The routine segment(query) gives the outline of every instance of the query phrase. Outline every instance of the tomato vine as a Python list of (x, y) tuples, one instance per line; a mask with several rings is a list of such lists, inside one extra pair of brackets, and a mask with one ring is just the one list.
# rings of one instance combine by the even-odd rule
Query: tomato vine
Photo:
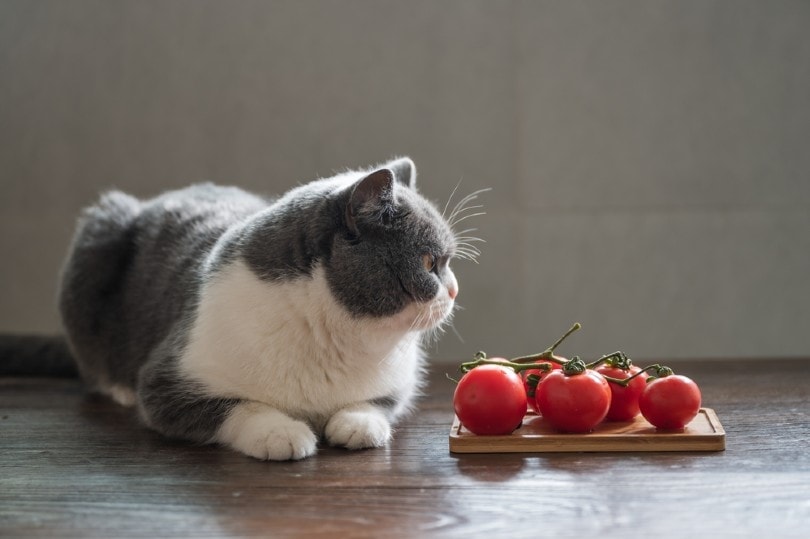
[[(454, 405), (460, 418), (464, 415), (474, 421), (477, 415), (485, 413), (492, 415), (492, 410), (474, 410), (475, 406), (465, 393), (464, 378), (471, 372), (484, 366), (491, 372), (511, 371), (519, 376), (506, 384), (510, 388), (501, 390), (514, 393), (518, 380), (531, 408), (545, 417), (558, 429), (584, 433), (603, 420), (630, 420), (640, 412), (649, 421), (659, 428), (683, 428), (697, 413), (700, 403), (700, 393), (696, 384), (685, 376), (676, 375), (671, 368), (657, 363), (639, 369), (623, 351), (612, 352), (588, 363), (577, 356), (567, 359), (554, 355), (555, 350), (573, 333), (582, 327), (580, 323), (576, 323), (550, 346), (541, 352), (509, 359), (488, 357), (484, 351), (477, 352), (471, 361), (461, 363), (459, 370), (463, 375), (454, 396)], [(487, 381), (482, 371), (477, 378), (487, 385)], [(666, 384), (655, 383), (671, 378)], [(597, 407), (589, 412), (588, 406)]]

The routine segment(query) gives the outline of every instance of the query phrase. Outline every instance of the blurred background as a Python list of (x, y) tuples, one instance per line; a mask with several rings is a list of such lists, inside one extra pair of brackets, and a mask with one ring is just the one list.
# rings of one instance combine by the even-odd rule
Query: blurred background
[(206, 179), (272, 194), (345, 168), (370, 165), (397, 155), (410, 155), (418, 165), (420, 190), (442, 208), (459, 180), (459, 195), (486, 187), (486, 215), (467, 221), (486, 242), (479, 264), (457, 261), (461, 307), (454, 325), (430, 351), (437, 361), (467, 359), (477, 350), (511, 356), (542, 350), (576, 320), (584, 326), (559, 352), (593, 357), (620, 349), (639, 359), (810, 356), (810, 3), (804, 1), (692, 0), (533, 1), (415, 0), (163, 1), (0, 1), (0, 332), (59, 332), (55, 303), (57, 276), (80, 208), (92, 202), (99, 191), (115, 187), (144, 197)]

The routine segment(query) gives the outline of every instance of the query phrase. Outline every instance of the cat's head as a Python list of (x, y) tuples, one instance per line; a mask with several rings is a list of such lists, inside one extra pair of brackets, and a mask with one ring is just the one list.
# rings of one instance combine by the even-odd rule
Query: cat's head
[(375, 318), (401, 329), (425, 330), (437, 327), (451, 316), (459, 286), (449, 263), (458, 252), (456, 238), (449, 224), (435, 206), (416, 191), (414, 162), (407, 158), (402, 158), (364, 175), (343, 192), (339, 200), (342, 225), (340, 233), (334, 236), (330, 259), (326, 263), (327, 280), (334, 295), (354, 316)]

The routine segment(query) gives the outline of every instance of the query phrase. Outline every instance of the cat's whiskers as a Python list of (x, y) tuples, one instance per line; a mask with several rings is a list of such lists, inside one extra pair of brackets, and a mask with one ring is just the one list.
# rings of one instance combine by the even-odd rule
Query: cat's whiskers
[(426, 318), (426, 313), (420, 310), (411, 325), (410, 331), (419, 330), (424, 322)]
[(457, 254), (460, 253), (462, 258), (466, 257), (471, 260), (476, 261), (478, 256), (480, 256), (481, 252), (479, 250), (471, 248), (457, 248)]
[(462, 198), (454, 207), (450, 215), (447, 219), (450, 224), (451, 228), (458, 222), (457, 217), (459, 215), (472, 207), (466, 205), (477, 199), (480, 194), (491, 190), (491, 188), (484, 188), (473, 192)]
[(417, 331), (421, 331), (424, 323), (427, 318), (428, 314), (427, 312), (420, 308), (417, 313), (409, 328), (409, 332)]
[[(450, 222), (451, 228), (461, 222), (469, 218), (473, 217), (482, 216), (488, 213), (483, 211), (482, 212), (478, 212), (464, 215), (459, 217), (458, 216)], [(472, 209), (471, 207), (466, 209)]]
[(479, 204), (471, 205), (471, 203), (477, 199), (480, 194), (492, 190), (489, 188), (474, 191), (460, 200), (458, 202), (453, 208), (447, 221), (451, 229), (463, 220), (476, 215), (483, 215), (487, 212), (478, 212), (474, 214), (467, 213), (470, 211), (482, 208), (483, 206)]
[(487, 242), (483, 239), (478, 237), (472, 236), (456, 236), (456, 238), (455, 238), (457, 242), (462, 243), (470, 244), (474, 242), (480, 242), (485, 243)]
[(456, 245), (457, 248), (461, 248), (467, 250), (476, 254), (480, 254), (480, 249), (468, 241), (459, 241)]
[[(465, 257), (474, 261), (481, 253), (480, 249), (473, 243), (477, 242), (486, 243), (484, 239), (472, 236), (455, 236), (456, 252), (467, 256)], [(470, 215), (471, 217), (475, 215)]]
[(445, 332), (445, 325), (451, 324), (454, 313), (454, 307), (449, 312), (445, 312), (446, 306), (438, 302), (434, 302), (429, 305), (427, 313), (430, 318), (430, 325), (423, 334), (423, 338), (426, 343), (432, 343), (438, 341), (439, 337)]
[[(453, 320), (456, 310), (462, 310), (465, 308), (456, 302), (453, 312), (446, 321), (446, 326), (449, 327), (459, 340), (460, 342), (464, 343), (465, 341), (454, 325)], [(445, 333), (447, 331), (442, 327), (442, 333)]]
[(463, 230), (455, 232), (456, 237), (461, 237), (462, 234), (465, 234), (477, 231), (479, 229), (477, 228), (468, 228)]
[[(472, 244), (479, 242), (486, 242), (481, 238), (471, 235), (471, 233), (476, 231), (476, 228), (469, 228), (459, 231), (454, 230), (458, 224), (467, 219), (474, 217), (486, 215), (486, 211), (475, 211), (483, 208), (483, 205), (472, 203), (477, 199), (480, 194), (491, 190), (491, 188), (485, 188), (473, 192), (464, 197), (456, 203), (447, 219), (448, 224), (453, 232), (456, 244), (455, 255), (458, 258), (478, 263), (477, 259), (481, 254), (480, 248)], [(449, 206), (450, 198), (444, 210)], [(455, 188), (451, 196), (456, 192)]]
[[(395, 357), (396, 357), (410, 344), (405, 340), (400, 340), (391, 352), (382, 357), (378, 363), (380, 366), (391, 363)], [(406, 334), (409, 334), (418, 331), (425, 319), (426, 313), (420, 309), (411, 322)]]
[(442, 218), (445, 218), (447, 210), (452, 199), (455, 194), (461, 183), (462, 179), (460, 179), (455, 186), (449, 196), (444, 208), (442, 212)]
[(465, 243), (461, 243), (456, 246), (455, 256), (459, 258), (472, 261), (477, 263), (477, 258), (481, 255), (481, 251), (476, 247)]

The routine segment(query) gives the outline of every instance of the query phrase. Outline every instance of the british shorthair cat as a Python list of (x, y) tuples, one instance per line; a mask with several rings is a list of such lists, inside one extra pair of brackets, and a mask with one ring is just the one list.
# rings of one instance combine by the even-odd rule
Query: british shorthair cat
[(391, 438), (392, 424), (406, 412), (421, 389), (424, 360), (422, 340), (451, 319), (459, 287), (449, 262), (455, 257), (474, 257), (479, 251), (453, 229), (453, 216), (463, 212), (474, 195), (463, 200), (447, 218), (417, 191), (415, 166), (409, 158), (400, 158), (372, 169), (352, 171), (304, 184), (271, 201), (230, 186), (196, 185), (142, 201), (121, 192), (109, 192), (82, 214), (62, 275), (59, 306), (69, 345), (82, 377), (94, 388), (123, 405), (136, 407), (145, 424), (164, 435), (200, 443), (220, 443), (254, 458), (276, 460), (301, 459), (315, 454), (319, 442), (354, 449), (383, 446)]

